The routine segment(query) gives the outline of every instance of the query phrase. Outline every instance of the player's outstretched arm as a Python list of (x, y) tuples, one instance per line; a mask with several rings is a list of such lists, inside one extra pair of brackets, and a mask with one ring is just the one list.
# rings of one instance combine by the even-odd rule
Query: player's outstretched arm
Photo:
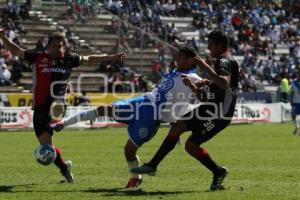
[(87, 64), (96, 64), (100, 62), (107, 61), (124, 62), (127, 57), (126, 53), (119, 53), (115, 54), (109, 55), (104, 54), (100, 55), (95, 55), (83, 56), (83, 62)]
[(3, 42), (4, 45), (6, 49), (10, 51), (13, 55), (23, 58), (24, 56), (25, 49), (23, 49), (16, 44), (9, 40), (5, 35), (5, 31), (4, 29), (0, 27), (0, 38)]

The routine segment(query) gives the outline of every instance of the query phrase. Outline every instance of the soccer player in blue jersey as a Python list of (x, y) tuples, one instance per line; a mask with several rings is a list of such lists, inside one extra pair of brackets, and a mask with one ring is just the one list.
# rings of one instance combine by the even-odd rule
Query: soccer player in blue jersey
[[(128, 163), (129, 172), (133, 168), (140, 166), (140, 160), (136, 153), (137, 153), (138, 148), (151, 139), (155, 134), (160, 125), (160, 121), (169, 122), (175, 122), (177, 119), (198, 106), (195, 102), (197, 99), (191, 89), (184, 84), (181, 79), (181, 74), (186, 74), (187, 78), (193, 83), (202, 79), (196, 74), (195, 66), (192, 62), (196, 55), (193, 50), (185, 47), (179, 49), (176, 58), (177, 68), (165, 76), (163, 80), (159, 83), (153, 91), (144, 94), (144, 95), (119, 101), (116, 102), (110, 105), (100, 106), (95, 109), (85, 111), (50, 125), (53, 129), (59, 131), (64, 127), (81, 121), (92, 120), (100, 116), (108, 116), (113, 117), (116, 121), (128, 124), (128, 130), (129, 138), (125, 146), (125, 156)], [(135, 173), (131, 173), (131, 176), (126, 187), (130, 188), (138, 186), (142, 180), (140, 174)]]
[(300, 70), (298, 71), (297, 72), (297, 78), (293, 80), (292, 79), (291, 86), (291, 102), (292, 110), (291, 115), (292, 113), (292, 118), (295, 124), (295, 128), (293, 132), (294, 135), (300, 135)]

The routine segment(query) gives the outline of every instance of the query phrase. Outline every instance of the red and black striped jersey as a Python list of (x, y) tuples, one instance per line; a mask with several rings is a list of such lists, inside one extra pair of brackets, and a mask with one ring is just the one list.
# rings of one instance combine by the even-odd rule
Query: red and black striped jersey
[(41, 53), (33, 50), (26, 50), (23, 58), (33, 65), (33, 101), (33, 106), (34, 108), (41, 105), (48, 104), (57, 99), (64, 100), (64, 97), (71, 74), (73, 68), (79, 66), (82, 62), (82, 57), (77, 54), (73, 53), (66, 54), (63, 58), (52, 59), (49, 54), (45, 53)]

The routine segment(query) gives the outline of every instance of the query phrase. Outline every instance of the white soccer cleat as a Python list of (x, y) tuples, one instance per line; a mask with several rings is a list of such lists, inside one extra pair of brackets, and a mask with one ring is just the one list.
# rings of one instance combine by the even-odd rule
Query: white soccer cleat
[(69, 160), (64, 163), (67, 165), (67, 170), (63, 172), (62, 170), (61, 173), (63, 175), (67, 182), (72, 183), (76, 182), (75, 181), (74, 177), (71, 171), (72, 165), (72, 161)]

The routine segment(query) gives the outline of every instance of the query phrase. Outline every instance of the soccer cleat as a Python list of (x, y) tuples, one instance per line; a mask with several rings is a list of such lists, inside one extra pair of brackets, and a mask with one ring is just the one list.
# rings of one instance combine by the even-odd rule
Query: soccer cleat
[(137, 187), (142, 184), (142, 179), (141, 178), (137, 178), (131, 177), (128, 182), (125, 188), (133, 188)]
[(49, 127), (57, 132), (61, 131), (64, 127), (64, 123), (63, 120), (54, 120), (49, 123)]
[(141, 166), (136, 168), (132, 168), (131, 171), (132, 173), (141, 174), (148, 174), (150, 176), (155, 176), (156, 174), (156, 168), (153, 167), (147, 164), (145, 164)]
[(214, 174), (212, 183), (211, 184), (210, 189), (211, 191), (215, 191), (220, 189), (224, 189), (223, 188), (222, 184), (225, 178), (228, 173), (228, 169), (225, 167), (220, 167), (220, 171), (218, 173)]
[(68, 166), (67, 167), (66, 171), (61, 171), (61, 174), (65, 177), (66, 181), (70, 183), (74, 183), (75, 181), (74, 177), (71, 171), (72, 165), (72, 161), (67, 161), (64, 163)]

